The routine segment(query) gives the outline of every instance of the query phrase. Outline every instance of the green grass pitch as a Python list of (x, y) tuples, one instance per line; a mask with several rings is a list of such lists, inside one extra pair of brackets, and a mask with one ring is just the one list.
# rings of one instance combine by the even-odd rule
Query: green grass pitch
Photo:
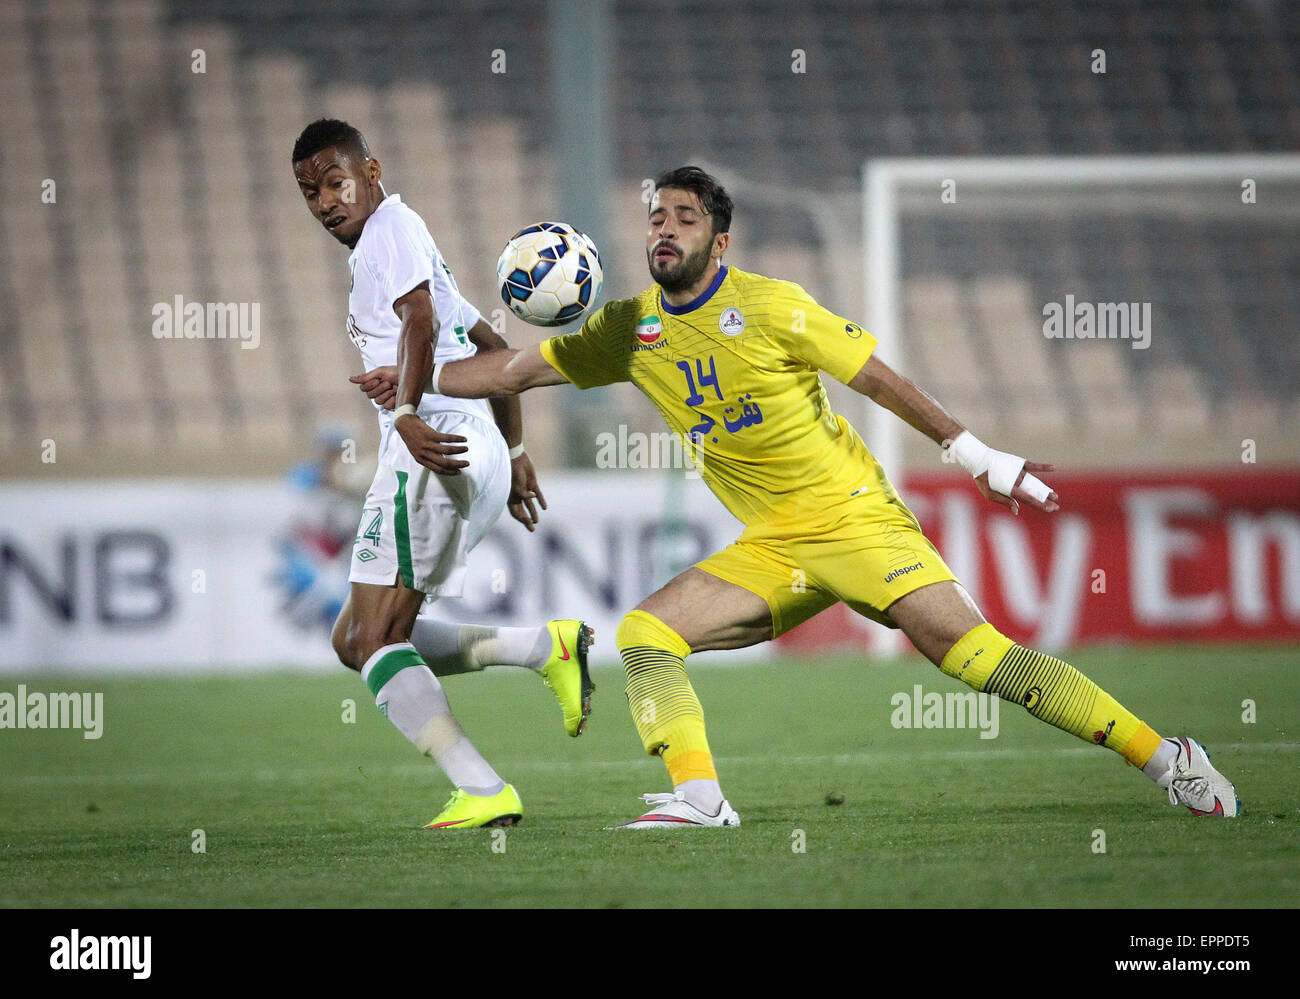
[[(846, 658), (693, 668), (725, 790), (744, 820), (740, 829), (609, 832), (605, 827), (638, 815), (641, 792), (669, 790), (661, 762), (642, 756), (615, 665), (595, 669), (595, 710), (586, 736), (569, 740), (549, 691), (526, 671), (498, 669), (444, 681), (455, 710), (477, 745), (524, 798), (525, 822), (501, 836), (488, 831), (425, 832), (449, 792), (445, 779), (380, 716), (356, 674), (258, 674), (195, 678), (27, 676), (27, 689), (104, 691), (104, 733), (96, 742), (74, 731), (0, 730), (0, 905), (7, 907), (670, 907), (674, 906), (1293, 907), (1300, 896), (1300, 816), (1296, 795), (1300, 675), (1293, 650), (1278, 647), (1199, 646), (1156, 650), (1081, 650), (1068, 658), (1162, 732), (1198, 737), (1237, 786), (1245, 811), (1238, 821), (1196, 820), (1111, 752), (1087, 746), (1002, 703), (997, 738), (981, 740), (974, 729), (894, 729), (890, 699), (897, 692), (966, 690), (917, 658), (882, 665)], [(1255, 702), (1256, 722), (1243, 722), (1244, 700)], [(356, 722), (342, 720), (348, 698), (356, 702)], [(0, 690), (15, 691), (20, 679), (6, 676)], [(194, 852), (195, 830), (202, 830), (205, 852)]]

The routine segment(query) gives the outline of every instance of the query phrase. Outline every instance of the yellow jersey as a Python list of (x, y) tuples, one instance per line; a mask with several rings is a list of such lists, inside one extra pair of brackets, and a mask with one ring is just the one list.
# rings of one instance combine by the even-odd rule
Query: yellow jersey
[[(723, 266), (710, 286), (691, 303), (677, 308), (664, 301), (658, 284), (630, 299), (609, 302), (589, 317), (578, 332), (551, 338), (540, 345), (545, 359), (579, 389), (631, 380), (654, 403), (671, 430), (688, 443), (703, 480), (736, 518), (746, 524), (824, 524), (853, 497), (869, 492), (893, 492), (856, 431), (830, 408), (819, 370), (846, 384), (862, 369), (877, 340), (857, 324), (823, 308), (798, 285)], [(890, 500), (891, 495), (874, 495), (875, 502)]]

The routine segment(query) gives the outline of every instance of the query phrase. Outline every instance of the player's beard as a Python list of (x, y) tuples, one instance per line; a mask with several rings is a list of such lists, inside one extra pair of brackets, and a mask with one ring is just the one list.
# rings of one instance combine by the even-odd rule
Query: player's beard
[(684, 256), (678, 261), (665, 265), (658, 265), (654, 258), (654, 251), (661, 247), (657, 246), (646, 253), (651, 277), (667, 292), (676, 293), (688, 290), (697, 282), (704, 273), (709, 263), (711, 246), (706, 245), (692, 255)]

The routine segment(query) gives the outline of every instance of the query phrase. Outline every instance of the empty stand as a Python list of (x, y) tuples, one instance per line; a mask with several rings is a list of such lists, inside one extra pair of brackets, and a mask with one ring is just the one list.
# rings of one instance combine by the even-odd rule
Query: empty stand
[[(552, 117), (566, 110), (549, 92), (546, 5), (540, 0), (336, 2), (327, 7), (289, 0), (25, 0), (0, 5), (0, 165), (7, 179), (0, 222), (0, 453), (30, 455), (45, 437), (122, 460), (122, 470), (157, 470), (178, 451), (287, 457), (323, 422), (372, 433), (368, 407), (346, 379), (360, 363), (345, 334), (347, 256), (307, 215), (289, 172), (288, 150), (301, 125), (319, 114), (347, 118), (362, 127), (384, 166), (385, 185), (422, 213), (465, 294), (499, 323), (493, 264), (504, 240), (520, 225), (555, 212)], [(618, 182), (609, 193), (606, 299), (645, 288), (643, 178), (692, 159), (716, 164), (770, 190), (788, 188), (835, 206), (855, 203), (861, 163), (869, 157), (1268, 151), (1300, 146), (1300, 9), (1280, 2), (955, 0), (949, 3), (754, 0), (746, 5), (689, 0), (615, 0), (611, 105)], [(1131, 214), (1053, 219), (1034, 225), (921, 218), (904, 228), (902, 308), (908, 372), (986, 433), (1114, 436), (1140, 424), (1189, 435), (1222, 426), (1296, 429), (1300, 415), (1294, 372), (1300, 364), (1300, 248), (1285, 222), (1246, 233), (1233, 218)], [(731, 262), (799, 282), (832, 307), (857, 310), (861, 247), (810, 223), (806, 205), (739, 197)], [(1095, 301), (1150, 301), (1159, 332), (1149, 351), (1074, 349), (1036, 336), (1043, 304), (1068, 293)], [(586, 462), (593, 427), (654, 416), (633, 392), (623, 389), (528, 403), (531, 451), (541, 459)], [(155, 309), (183, 301), (259, 304), (260, 345), (154, 338)], [(532, 345), (545, 333), (509, 320), (511, 342)], [(39, 196), (46, 179), (58, 185), (54, 205)]]

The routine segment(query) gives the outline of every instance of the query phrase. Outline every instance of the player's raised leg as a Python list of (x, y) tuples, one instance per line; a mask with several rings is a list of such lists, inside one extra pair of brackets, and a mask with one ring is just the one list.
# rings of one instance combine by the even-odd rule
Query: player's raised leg
[(517, 666), (535, 671), (551, 689), (560, 705), (567, 734), (574, 737), (582, 734), (591, 711), (592, 694), (595, 688), (588, 671), (588, 651), (594, 643), (594, 630), (579, 619), (557, 619), (536, 627), (513, 627), (467, 624), (422, 617), (415, 622), (411, 640), (436, 675), (441, 676), (480, 671), (490, 665)]
[(1031, 715), (1083, 740), (1113, 750), (1168, 792), (1171, 804), (1184, 804), (1196, 815), (1236, 816), (1239, 805), (1234, 786), (1212, 766), (1202, 747), (1188, 738), (1162, 738), (1149, 726), (1073, 666), (1061, 660), (1014, 643), (985, 620), (964, 588), (954, 582), (938, 582), (912, 591), (892, 604), (887, 612), (920, 651), (943, 671), (976, 689), (1022, 705)]
[(768, 640), (772, 634), (771, 615), (766, 601), (752, 592), (693, 567), (680, 574), (623, 618), (615, 638), (627, 673), (626, 691), (630, 710), (646, 752), (663, 758), (674, 787), (673, 794), (647, 794), (643, 798), (654, 807), (620, 829), (739, 825), (740, 818), (723, 796), (707, 739), (702, 707), (686, 674), (684, 660), (693, 651), (741, 648)]
[[(512, 627), (468, 624), (429, 617), (416, 617), (409, 639), (435, 676), (442, 677), (480, 671), (490, 665), (517, 666), (535, 671), (551, 689), (560, 705), (566, 733), (575, 737), (582, 733), (591, 712), (592, 694), (595, 688), (588, 671), (588, 652), (594, 644), (594, 629), (579, 619), (558, 619), (536, 627)], [(346, 631), (351, 617), (351, 608), (349, 600), (344, 606), (335, 625), (335, 646)]]
[(348, 608), (348, 622), (334, 631), (335, 650), (343, 664), (359, 671), (375, 697), (377, 707), (420, 752), (433, 758), (457, 789), (452, 799), (428, 828), (441, 828), (515, 824), (523, 811), (517, 794), (481, 756), (461, 728), (438, 681), (408, 638), (425, 594), (406, 587), (400, 579), (391, 587), (353, 582)]

